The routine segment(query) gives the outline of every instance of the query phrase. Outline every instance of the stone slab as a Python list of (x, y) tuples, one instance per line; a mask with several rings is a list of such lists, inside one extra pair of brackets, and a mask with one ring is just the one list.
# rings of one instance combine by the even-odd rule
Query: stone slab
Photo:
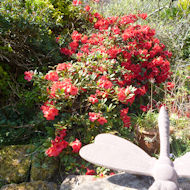
[[(122, 173), (117, 174), (112, 176), (102, 178), (94, 176), (80, 175), (71, 175), (66, 178), (62, 183), (60, 189), (61, 190), (148, 190), (151, 185), (153, 184), (154, 180), (152, 177), (135, 175), (130, 174), (122, 172)], [(177, 181), (179, 182), (180, 190), (190, 190), (190, 179), (185, 178), (181, 178)]]
[(121, 173), (121, 174), (114, 175), (109, 177), (103, 177), (87, 176), (83, 175), (79, 176), (75, 176), (73, 175), (66, 178), (61, 185), (60, 190), (138, 190), (147, 190), (153, 182), (153, 178), (145, 176), (138, 176), (125, 173)]

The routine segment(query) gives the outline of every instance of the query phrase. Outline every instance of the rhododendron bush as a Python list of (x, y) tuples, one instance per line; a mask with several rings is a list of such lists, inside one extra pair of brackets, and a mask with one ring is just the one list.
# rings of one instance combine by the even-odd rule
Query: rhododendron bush
[[(76, 153), (80, 150), (81, 142), (84, 144), (90, 143), (97, 134), (104, 132), (112, 132), (122, 136), (130, 132), (131, 129), (129, 112), (133, 112), (132, 108), (145, 94), (149, 92), (150, 81), (154, 81), (155, 85), (159, 85), (167, 80), (170, 75), (170, 64), (168, 60), (172, 54), (165, 49), (165, 45), (160, 42), (155, 36), (155, 30), (146, 25), (140, 25), (139, 22), (146, 18), (147, 14), (140, 14), (136, 15), (132, 14), (119, 17), (115, 17), (103, 18), (100, 14), (90, 12), (90, 7), (88, 7), (87, 14), (90, 22), (95, 21), (94, 28), (91, 33), (80, 33), (74, 30), (71, 36), (72, 41), (66, 46), (62, 45), (60, 52), (64, 55), (68, 56), (68, 62), (56, 64), (49, 72), (45, 74), (35, 72), (31, 73), (27, 73), (26, 79), (31, 80), (31, 74), (34, 84), (38, 84), (41, 88), (46, 100), (41, 107), (44, 117), (48, 120), (60, 119), (55, 125), (57, 130), (55, 139), (51, 141), (51, 147), (45, 152), (49, 156), (57, 156), (62, 152), (68, 154), (69, 146), (72, 154)], [(140, 110), (140, 105), (135, 106)]]

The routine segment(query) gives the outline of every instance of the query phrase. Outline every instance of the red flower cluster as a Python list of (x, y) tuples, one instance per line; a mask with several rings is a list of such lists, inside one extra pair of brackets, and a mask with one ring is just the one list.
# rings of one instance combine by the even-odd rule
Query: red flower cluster
[(88, 13), (90, 10), (90, 6), (86, 5), (85, 8), (85, 9)]
[(89, 112), (89, 118), (91, 122), (93, 122), (97, 120), (100, 116), (102, 114), (99, 113)]
[[(148, 14), (142, 13), (136, 15), (132, 14), (119, 17), (112, 17), (104, 18), (98, 13), (91, 13), (89, 7), (86, 8), (89, 15), (89, 19), (97, 18), (97, 20), (93, 27), (98, 31), (88, 36), (75, 31), (71, 35), (73, 41), (69, 45), (65, 54), (66, 55), (71, 55), (76, 54), (78, 61), (85, 60), (88, 56), (97, 54), (97, 52), (104, 57), (103, 61), (108, 61), (113, 62), (113, 65), (118, 62), (124, 69), (123, 75), (114, 78), (114, 80), (111, 80), (108, 75), (102, 73), (108, 73), (108, 68), (104, 66), (92, 66), (93, 72), (88, 73), (96, 75), (96, 83), (100, 90), (96, 90), (96, 94), (89, 97), (88, 101), (94, 104), (99, 102), (98, 98), (109, 98), (109, 92), (116, 95), (119, 101), (123, 104), (132, 104), (134, 101), (136, 96), (142, 96), (147, 93), (150, 79), (155, 81), (155, 83), (159, 84), (165, 81), (170, 75), (170, 64), (167, 59), (171, 57), (171, 53), (166, 50), (164, 45), (155, 37), (155, 30), (146, 25), (139, 25), (134, 23), (139, 19), (146, 19)], [(99, 117), (101, 117), (98, 113), (90, 112), (89, 115), (89, 119), (93, 122), (97, 120), (100, 123), (104, 123), (108, 121)], [(130, 118), (127, 116), (121, 116), (125, 126), (129, 126), (130, 122)], [(129, 87), (131, 85), (137, 89), (131, 91)], [(117, 84), (120, 88), (115, 89)]]
[(72, 84), (70, 79), (64, 79), (64, 81), (53, 82), (53, 84), (52, 84), (50, 93), (51, 97), (56, 97), (56, 93), (59, 92), (63, 92), (66, 98), (71, 95), (73, 96), (77, 95), (78, 91), (78, 88), (76, 87)]
[(72, 4), (75, 6), (82, 4), (81, 3), (81, 1), (79, 0), (73, 0)]
[(113, 85), (111, 81), (108, 80), (106, 76), (102, 76), (97, 82), (97, 85), (101, 88), (108, 89), (112, 88)]
[(169, 82), (167, 82), (167, 88), (170, 92), (175, 86), (175, 83)]
[(118, 100), (124, 104), (128, 104), (128, 103), (132, 104), (135, 99), (135, 94), (131, 93), (130, 89), (129, 88), (129, 87), (125, 88), (119, 88), (118, 90), (117, 97), (118, 95)]
[(120, 112), (120, 116), (124, 124), (124, 127), (130, 127), (131, 123), (130, 118), (131, 117), (127, 116), (128, 110), (130, 108), (124, 108), (126, 109), (122, 109)]
[[(87, 56), (96, 52), (100, 52), (100, 54), (107, 54), (109, 59), (115, 60), (120, 58), (121, 64), (128, 72), (123, 75), (120, 81), (120, 87), (124, 87), (127, 85), (132, 85), (138, 88), (147, 87), (150, 79), (154, 79), (157, 84), (164, 82), (170, 75), (170, 64), (167, 59), (171, 57), (171, 53), (166, 50), (164, 45), (155, 37), (155, 30), (146, 25), (135, 25), (135, 22), (139, 19), (146, 19), (147, 14), (143, 13), (136, 15), (132, 14), (121, 17), (112, 17), (104, 18), (98, 13), (93, 14), (89, 13), (91, 17), (97, 18), (97, 22), (94, 24), (94, 28), (98, 30), (97, 33), (94, 33), (89, 36), (84, 35), (74, 31), (72, 35), (73, 42), (70, 43), (70, 47), (66, 50), (73, 53), (70, 54), (76, 53), (79, 60), (83, 57)], [(112, 87), (111, 81), (107, 80), (102, 80), (100, 76), (98, 83), (99, 87), (107, 89)], [(136, 93), (136, 95), (144, 95), (144, 93)], [(107, 45), (107, 39), (111, 40), (110, 41), (109, 45)], [(112, 33), (108, 32), (108, 28), (111, 28), (111, 32)], [(69, 56), (68, 52), (64, 53)]]
[(78, 42), (79, 42), (80, 39), (81, 41), (82, 34), (78, 33), (78, 31), (73, 31), (72, 35), (71, 36), (72, 40)]
[(42, 106), (41, 107), (42, 113), (43, 111), (44, 117), (48, 120), (54, 120), (55, 116), (59, 115), (58, 114), (58, 110), (54, 107), (53, 102), (52, 100), (51, 102), (47, 102)]
[(100, 98), (107, 98), (108, 97), (108, 93), (105, 91), (101, 91), (97, 89), (96, 92), (96, 94), (95, 95)]
[(100, 113), (89, 112), (89, 119), (92, 123), (93, 122), (97, 120), (100, 125), (103, 125), (108, 122), (107, 121), (104, 117), (102, 117)]
[(29, 71), (25, 71), (24, 74), (25, 75), (24, 78), (25, 80), (30, 81), (31, 81), (33, 76), (33, 72)]
[(57, 72), (56, 71), (54, 72), (55, 71), (50, 71), (49, 73), (45, 75), (45, 79), (47, 80), (54, 81), (58, 81), (59, 77)]
[(73, 51), (67, 48), (61, 48), (60, 51), (61, 53), (66, 55), (70, 56), (75, 52), (71, 52)]
[(58, 73), (60, 71), (67, 70), (72, 67), (72, 64), (70, 63), (61, 63), (57, 65), (56, 70)]
[(152, 107), (150, 105), (144, 106), (145, 105), (140, 105), (140, 109), (144, 112), (146, 112)]
[(147, 14), (145, 13), (140, 13), (142, 14), (138, 14), (138, 16), (145, 20), (147, 18)]
[(95, 175), (95, 171), (94, 170), (90, 170), (88, 167), (87, 170), (86, 175)]
[(93, 104), (100, 102), (99, 101), (97, 97), (95, 96), (97, 95), (90, 95), (89, 99), (88, 97), (89, 102), (91, 102)]
[(77, 138), (76, 140), (71, 143), (70, 142), (70, 146), (73, 148), (73, 152), (78, 153), (81, 148), (82, 144)]
[(66, 130), (64, 129), (62, 130), (60, 130), (59, 133), (54, 140), (51, 141), (52, 144), (51, 147), (46, 150), (46, 154), (50, 157), (55, 157), (59, 155), (62, 151), (64, 149), (68, 146), (68, 142), (65, 141), (64, 138), (66, 135)]

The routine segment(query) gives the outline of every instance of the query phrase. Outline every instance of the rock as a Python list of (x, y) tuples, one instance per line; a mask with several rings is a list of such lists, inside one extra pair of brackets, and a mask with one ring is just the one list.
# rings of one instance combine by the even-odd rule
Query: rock
[(190, 179), (185, 178), (181, 178), (177, 181), (179, 182), (180, 190), (190, 190)]
[(19, 184), (12, 184), (3, 186), (0, 190), (57, 190), (58, 188), (56, 184), (55, 183), (40, 181), (36, 181), (34, 182), (26, 182)]
[(0, 179), (3, 180), (7, 181), (9, 183), (19, 183), (27, 180), (28, 174), (29, 176), (29, 171), (31, 162), (29, 156), (27, 156), (27, 151), (32, 149), (32, 145), (13, 145), (11, 146), (7, 146), (1, 149), (0, 150)]
[(30, 180), (32, 181), (36, 181), (40, 180), (45, 181), (51, 181), (51, 180), (55, 175), (56, 171), (58, 170), (59, 164), (57, 159), (51, 158), (48, 157), (44, 155), (38, 154), (37, 156), (36, 154), (32, 160), (32, 163), (30, 176)]
[(65, 179), (61, 185), (60, 190), (108, 190), (137, 190), (135, 189), (142, 190), (147, 190), (151, 185), (153, 181), (153, 178), (145, 176), (141, 176), (131, 175), (126, 173), (122, 173), (120, 174), (114, 175), (110, 177), (98, 178), (97, 178), (93, 176), (83, 176), (85, 175), (79, 176), (69, 176)]
[(8, 183), (7, 182), (7, 181), (0, 179), (0, 188)]
[[(154, 181), (152, 177), (145, 176), (141, 176), (133, 175), (125, 173), (121, 173), (108, 177), (100, 178), (94, 176), (80, 175), (82, 176), (71, 175), (66, 178), (65, 179), (61, 185), (60, 190), (148, 190)], [(190, 179), (188, 179), (182, 178), (184, 179), (179, 179), (180, 190), (190, 190)]]
[(61, 190), (72, 190), (74, 189), (81, 184), (82, 184), (88, 181), (90, 183), (94, 182), (95, 178), (96, 179), (94, 176), (80, 175), (69, 175), (69, 176), (65, 178), (65, 179), (62, 183), (60, 189)]

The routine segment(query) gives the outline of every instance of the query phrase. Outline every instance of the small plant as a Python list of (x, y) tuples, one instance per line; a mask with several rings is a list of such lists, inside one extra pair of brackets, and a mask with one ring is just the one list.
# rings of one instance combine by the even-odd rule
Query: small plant
[(133, 119), (133, 124), (137, 126), (140, 132), (148, 130), (152, 131), (151, 130), (159, 129), (158, 128), (158, 113), (154, 111), (149, 110), (148, 112), (144, 112), (139, 116), (134, 116)]
[(190, 1), (188, 0), (179, 0), (178, 2), (178, 6), (179, 8), (189, 12), (190, 8)]
[(180, 157), (181, 156), (185, 154), (185, 153), (190, 151), (190, 141), (188, 137), (188, 139), (182, 138), (176, 138), (176, 137), (172, 135), (171, 140), (170, 147), (171, 145), (171, 151), (174, 155), (174, 158)]
[(158, 121), (158, 112), (154, 111), (150, 109), (146, 112), (143, 112), (141, 115), (132, 117), (132, 125), (134, 126), (135, 130), (136, 142), (140, 148), (141, 147), (144, 150), (151, 155), (154, 154), (158, 154), (160, 146), (159, 138)]

